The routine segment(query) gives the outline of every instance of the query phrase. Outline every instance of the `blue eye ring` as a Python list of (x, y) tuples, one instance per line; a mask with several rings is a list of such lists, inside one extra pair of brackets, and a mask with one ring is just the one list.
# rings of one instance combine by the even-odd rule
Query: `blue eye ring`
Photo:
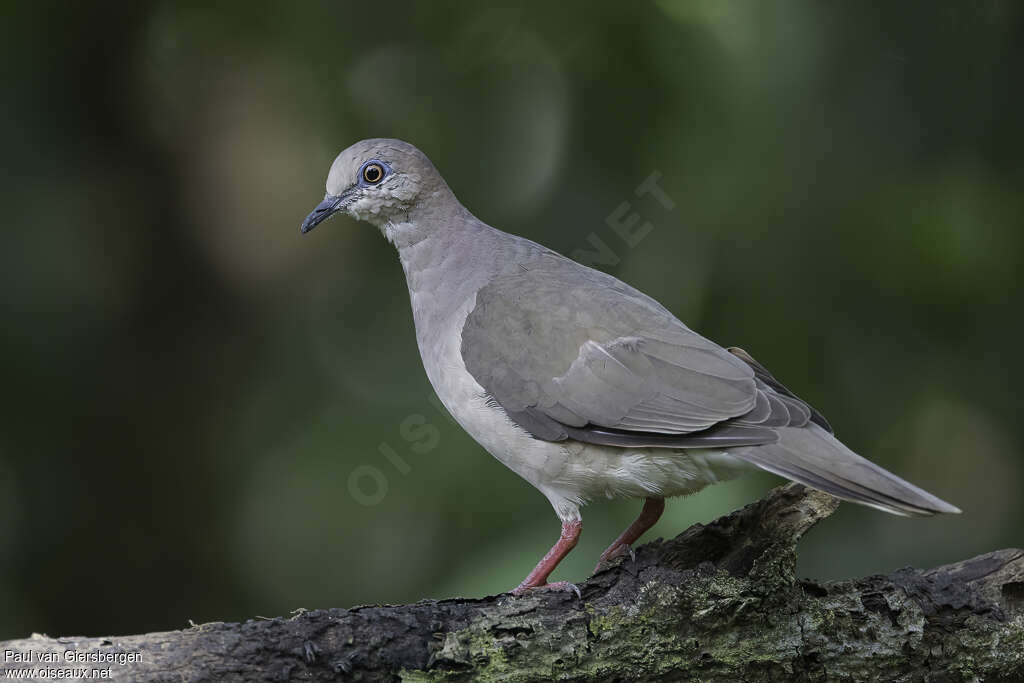
[(371, 159), (363, 164), (360, 168), (358, 178), (359, 185), (366, 186), (376, 185), (383, 181), (391, 172), (390, 167), (382, 161), (375, 159)]

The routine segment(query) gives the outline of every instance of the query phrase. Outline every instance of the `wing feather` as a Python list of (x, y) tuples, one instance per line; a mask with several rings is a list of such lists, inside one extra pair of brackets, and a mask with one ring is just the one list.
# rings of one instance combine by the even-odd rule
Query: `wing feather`
[(836, 440), (825, 417), (786, 388), (741, 348), (724, 349), (691, 331), (657, 302), (610, 276), (537, 247), (528, 263), (516, 263), (477, 292), (474, 306), (462, 328), (461, 352), (465, 366), (489, 399), (502, 407), (509, 418), (536, 438), (551, 441), (574, 440), (617, 447), (658, 448), (728, 448), (730, 453), (759, 467), (844, 498), (899, 514), (931, 514), (959, 510), (858, 456)]
[(478, 292), (475, 306), (462, 328), (462, 352), (466, 367), (488, 394), (523, 428), (539, 439), (558, 440), (569, 438), (628, 442), (745, 444), (770, 442), (775, 438), (768, 428), (801, 419), (805, 412), (790, 406), (761, 378), (751, 364), (688, 329), (657, 302), (605, 274), (571, 265), (576, 271), (567, 275), (565, 261), (548, 259), (539, 265), (497, 278)]

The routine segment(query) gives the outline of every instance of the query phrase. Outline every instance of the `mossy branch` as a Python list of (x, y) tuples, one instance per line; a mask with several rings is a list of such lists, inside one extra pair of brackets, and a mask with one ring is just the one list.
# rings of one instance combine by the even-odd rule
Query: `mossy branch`
[[(642, 545), (636, 556), (582, 583), (582, 600), (567, 592), (422, 602), (411, 605), (306, 611), (288, 618), (207, 624), (180, 631), (110, 638), (51, 638), (40, 636), (0, 644), (0, 651), (36, 654), (35, 663), (0, 662), (0, 670), (46, 666), (63, 669), (83, 666), (77, 654), (67, 663), (64, 653), (141, 653), (139, 662), (108, 665), (115, 680), (162, 681), (506, 680), (510, 681), (658, 679), (716, 681), (757, 680), (1024, 680), (1024, 550), (1003, 550), (932, 570), (901, 570), (892, 574), (826, 584), (795, 579), (795, 545), (804, 532), (837, 508), (835, 498), (793, 484), (773, 490), (766, 498), (709, 524), (694, 526), (672, 540)], [(58, 652), (60, 663), (40, 665), (38, 654)]]

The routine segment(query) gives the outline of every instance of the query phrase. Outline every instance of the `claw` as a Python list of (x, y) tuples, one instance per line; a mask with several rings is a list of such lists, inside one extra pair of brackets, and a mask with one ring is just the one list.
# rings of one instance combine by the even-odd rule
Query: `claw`
[(564, 592), (574, 592), (579, 599), (582, 599), (581, 591), (576, 584), (566, 581), (558, 581), (560, 582), (549, 583), (537, 588), (545, 590)]
[(558, 581), (560, 582), (547, 583), (537, 586), (519, 586), (510, 592), (512, 595), (521, 596), (531, 591), (545, 591), (574, 592), (578, 599), (582, 599), (581, 591), (577, 585), (566, 581)]

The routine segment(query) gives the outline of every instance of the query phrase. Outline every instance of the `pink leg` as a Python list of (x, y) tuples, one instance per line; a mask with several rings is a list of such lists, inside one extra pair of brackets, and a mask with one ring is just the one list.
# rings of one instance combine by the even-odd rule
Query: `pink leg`
[(636, 520), (603, 552), (595, 569), (595, 573), (600, 570), (606, 562), (626, 552), (631, 552), (631, 545), (656, 523), (663, 513), (665, 505), (664, 498), (647, 498), (640, 514)]
[(547, 579), (562, 559), (576, 546), (582, 527), (582, 521), (577, 521), (563, 523), (559, 540), (555, 544), (530, 573), (516, 588), (511, 591), (514, 595), (520, 595), (531, 589), (543, 587), (578, 590), (569, 583), (548, 584)]

